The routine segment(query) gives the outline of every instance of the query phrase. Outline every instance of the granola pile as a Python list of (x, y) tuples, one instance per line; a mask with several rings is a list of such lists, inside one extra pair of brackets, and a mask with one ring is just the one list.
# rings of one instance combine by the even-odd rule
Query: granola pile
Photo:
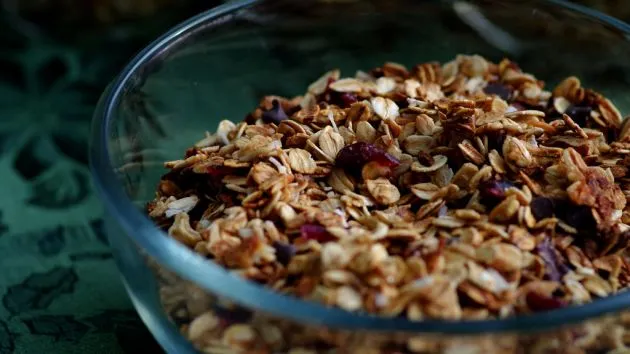
[(148, 214), (172, 237), (233, 272), (281, 292), (343, 309), (418, 320), (436, 318), (453, 320), (503, 317), (581, 304), (619, 292), (630, 284), (630, 266), (626, 250), (630, 239), (630, 211), (626, 206), (630, 193), (630, 127), (610, 99), (582, 86), (578, 78), (569, 76), (551, 91), (545, 90), (544, 82), (521, 70), (517, 64), (506, 59), (497, 64), (479, 56), (459, 56), (446, 64), (424, 63), (409, 69), (395, 62), (342, 79), (338, 70), (329, 71), (310, 85), (302, 97), (265, 96), (257, 108), (239, 123), (223, 120), (215, 131), (186, 151), (184, 159), (165, 163), (170, 171), (161, 179), (155, 200), (148, 204)]

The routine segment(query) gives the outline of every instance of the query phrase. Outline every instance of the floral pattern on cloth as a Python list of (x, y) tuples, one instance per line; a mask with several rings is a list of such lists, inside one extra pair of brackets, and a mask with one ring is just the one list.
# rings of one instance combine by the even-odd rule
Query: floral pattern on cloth
[[(88, 31), (77, 31), (74, 37), (59, 33), (43, 24), (37, 25), (7, 11), (0, 21), (0, 46), (5, 49), (0, 55), (0, 180), (0, 245), (3, 273), (0, 279), (0, 354), (23, 353), (162, 353), (161, 349), (138, 317), (122, 285), (103, 231), (102, 207), (91, 185), (88, 166), (88, 142), (91, 119), (95, 105), (104, 88), (135, 52), (166, 29), (192, 14), (189, 8), (188, 13), (174, 12), (150, 18), (152, 26), (142, 26), (139, 19), (134, 21), (135, 26), (114, 24)], [(114, 52), (108, 51), (113, 45), (118, 49)]]
[[(51, 17), (49, 25), (37, 25), (9, 12), (0, 17), (0, 46), (4, 49), (0, 54), (0, 245), (3, 273), (0, 277), (0, 354), (23, 353), (113, 353), (158, 353), (162, 352), (136, 314), (121, 283), (103, 231), (102, 208), (91, 186), (87, 164), (87, 143), (93, 109), (105, 86), (136, 51), (169, 27), (203, 8), (210, 8), (221, 1), (197, 2), (196, 8), (183, 11), (157, 13), (146, 23), (134, 21), (88, 30), (73, 30)], [(276, 50), (284, 66), (298, 66), (300, 58), (293, 56), (289, 49), (280, 45)], [(35, 4), (41, 1), (23, 1)], [(67, 2), (45, 1), (58, 4)], [(1, 6), (15, 2), (6, 1)]]

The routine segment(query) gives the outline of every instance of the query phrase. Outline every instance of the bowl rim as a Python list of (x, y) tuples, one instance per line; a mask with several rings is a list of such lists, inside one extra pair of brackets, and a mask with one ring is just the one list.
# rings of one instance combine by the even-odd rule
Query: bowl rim
[[(137, 208), (126, 194), (114, 171), (109, 152), (110, 135), (116, 110), (127, 87), (145, 65), (199, 28), (219, 25), (230, 18), (235, 12), (260, 3), (265, 0), (237, 0), (219, 6), (201, 13), (173, 27), (138, 53), (126, 66), (104, 93), (93, 118), (90, 147), (90, 168), (96, 191), (103, 201), (107, 212), (119, 222), (122, 229), (133, 241), (159, 263), (212, 293), (231, 300), (248, 309), (263, 312), (278, 318), (289, 319), (302, 324), (346, 330), (389, 331), (425, 333), (464, 334), (499, 333), (509, 331), (519, 331), (542, 330), (594, 318), (630, 307), (630, 292), (626, 291), (583, 305), (563, 308), (550, 311), (501, 319), (450, 321), (430, 319), (416, 322), (401, 318), (389, 318), (359, 313), (353, 313), (281, 294), (228, 272), (220, 266), (201, 257), (167, 235), (155, 226), (151, 220)], [(630, 38), (630, 26), (622, 21), (589, 8), (561, 0), (539, 0), (542, 4), (556, 6), (611, 27)]]

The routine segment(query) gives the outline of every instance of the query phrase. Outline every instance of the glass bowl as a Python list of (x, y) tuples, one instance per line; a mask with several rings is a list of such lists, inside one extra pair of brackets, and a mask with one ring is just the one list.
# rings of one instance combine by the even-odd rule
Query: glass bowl
[(322, 73), (336, 67), (348, 75), (392, 61), (408, 65), (422, 62), (451, 60), (458, 54), (480, 54), (496, 62), (507, 56), (551, 86), (570, 74), (580, 77), (585, 85), (606, 94), (625, 115), (630, 111), (630, 25), (591, 10), (559, 0), (519, 1), (404, 1), (304, 0), (300, 1), (235, 1), (201, 14), (177, 26), (139, 53), (105, 92), (95, 113), (91, 149), (91, 167), (95, 185), (108, 210), (107, 233), (127, 290), (143, 320), (166, 351), (174, 353), (308, 353), (399, 353), (584, 353), (628, 352), (630, 316), (630, 293), (624, 292), (583, 305), (530, 315), (493, 320), (451, 322), (434, 320), (415, 322), (402, 318), (383, 318), (348, 312), (285, 296), (235, 276), (176, 242), (150, 221), (143, 210), (163, 173), (162, 162), (180, 158), (186, 149), (216, 127), (220, 119), (241, 120), (265, 94), (295, 96)]

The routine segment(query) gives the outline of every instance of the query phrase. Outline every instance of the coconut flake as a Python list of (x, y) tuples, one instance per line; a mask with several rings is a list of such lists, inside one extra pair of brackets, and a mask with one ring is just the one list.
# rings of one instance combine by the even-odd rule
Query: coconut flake
[(165, 213), (165, 216), (168, 218), (181, 213), (187, 213), (193, 209), (199, 201), (198, 197), (193, 195), (188, 197), (183, 198), (174, 201), (168, 204), (168, 208)]

